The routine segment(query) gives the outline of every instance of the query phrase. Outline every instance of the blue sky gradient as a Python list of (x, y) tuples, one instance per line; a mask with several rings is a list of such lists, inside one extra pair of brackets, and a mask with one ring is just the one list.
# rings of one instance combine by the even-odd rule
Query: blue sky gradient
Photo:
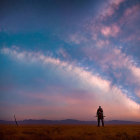
[(2, 0), (0, 3), (0, 86), (0, 119), (10, 120), (15, 113), (19, 119), (35, 118), (36, 119), (61, 119), (72, 118), (84, 120), (92, 120), (98, 106), (101, 105), (108, 119), (123, 119), (140, 121), (140, 50), (139, 46), (140, 42), (140, 0), (134, 0), (86, 0), (24, 0), (18, 1)]

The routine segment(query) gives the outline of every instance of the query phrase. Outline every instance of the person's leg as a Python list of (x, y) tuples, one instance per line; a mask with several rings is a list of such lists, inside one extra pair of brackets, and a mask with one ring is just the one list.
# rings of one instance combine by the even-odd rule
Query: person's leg
[(98, 117), (98, 128), (100, 125), (100, 119)]
[(102, 125), (104, 128), (104, 119), (102, 119)]

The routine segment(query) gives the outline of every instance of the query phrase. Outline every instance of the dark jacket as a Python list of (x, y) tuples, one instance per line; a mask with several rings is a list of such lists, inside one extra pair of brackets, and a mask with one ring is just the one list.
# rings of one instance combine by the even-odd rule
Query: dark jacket
[(103, 117), (103, 109), (102, 108), (98, 108), (97, 111), (97, 117)]

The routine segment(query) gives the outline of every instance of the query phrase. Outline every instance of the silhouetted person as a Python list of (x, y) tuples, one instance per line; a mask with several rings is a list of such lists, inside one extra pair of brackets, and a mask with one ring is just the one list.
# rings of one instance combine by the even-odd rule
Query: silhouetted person
[(100, 105), (99, 108), (97, 109), (97, 113), (98, 125), (99, 128), (100, 124), (100, 119), (102, 122), (102, 126), (104, 126), (104, 121), (103, 110)]

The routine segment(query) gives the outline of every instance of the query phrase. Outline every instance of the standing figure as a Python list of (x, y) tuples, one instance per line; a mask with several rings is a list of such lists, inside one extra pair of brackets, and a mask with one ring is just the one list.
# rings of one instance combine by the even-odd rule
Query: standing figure
[(100, 105), (98, 109), (97, 110), (98, 125), (99, 128), (100, 124), (100, 119), (102, 122), (102, 126), (104, 126), (104, 121), (103, 110)]

